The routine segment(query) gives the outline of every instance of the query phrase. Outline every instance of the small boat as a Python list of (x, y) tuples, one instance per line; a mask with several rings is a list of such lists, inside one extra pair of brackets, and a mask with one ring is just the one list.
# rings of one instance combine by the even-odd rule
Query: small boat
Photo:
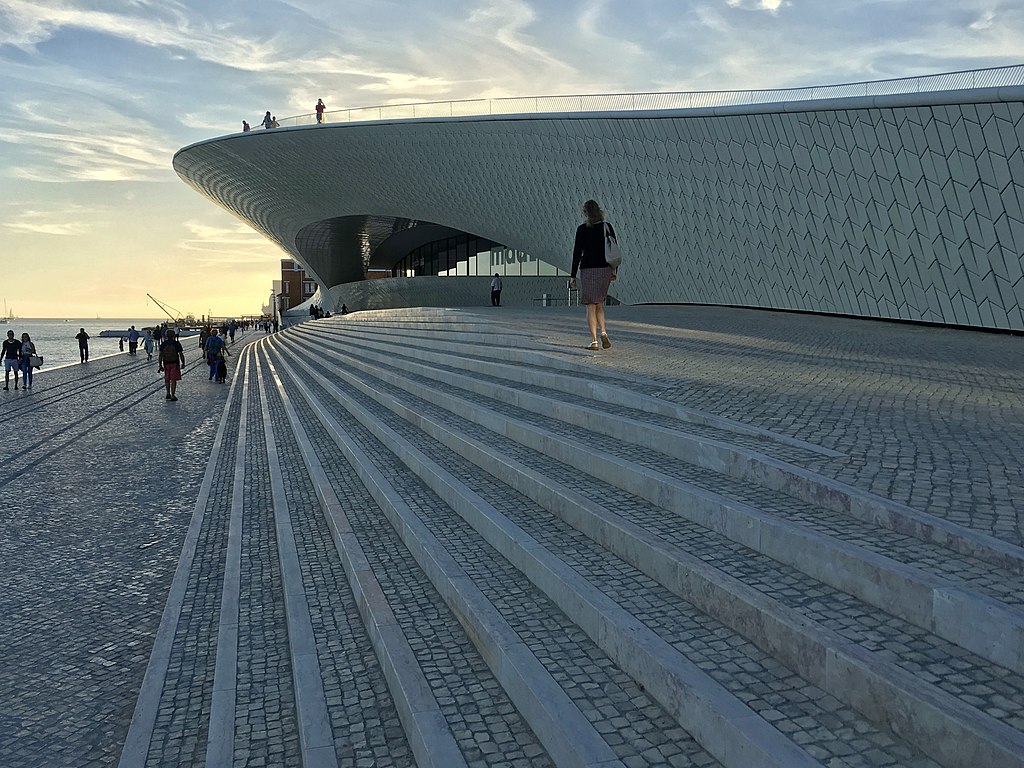
[(0, 324), (6, 324), (10, 321), (15, 320), (13, 309), (9, 310), (5, 299), (4, 302), (4, 315), (0, 319)]

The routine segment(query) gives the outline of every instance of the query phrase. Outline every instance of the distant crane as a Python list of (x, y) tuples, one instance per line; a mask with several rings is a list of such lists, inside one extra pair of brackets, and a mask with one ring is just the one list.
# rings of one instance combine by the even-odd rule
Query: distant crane
[[(158, 300), (147, 292), (147, 297), (154, 302), (157, 306), (161, 308), (165, 314), (169, 317), (172, 322), (177, 322), (184, 319), (184, 313), (177, 309)], [(169, 310), (173, 310), (178, 316), (172, 315)]]

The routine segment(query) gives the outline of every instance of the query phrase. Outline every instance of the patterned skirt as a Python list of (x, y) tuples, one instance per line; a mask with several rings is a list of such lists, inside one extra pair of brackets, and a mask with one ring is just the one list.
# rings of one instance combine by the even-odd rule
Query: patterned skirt
[(607, 298), (613, 270), (609, 266), (600, 268), (580, 269), (578, 282), (580, 303), (585, 305), (592, 304), (604, 304)]

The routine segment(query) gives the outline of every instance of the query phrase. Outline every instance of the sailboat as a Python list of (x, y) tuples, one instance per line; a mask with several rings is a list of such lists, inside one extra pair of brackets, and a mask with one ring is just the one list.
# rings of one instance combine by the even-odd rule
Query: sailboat
[(6, 300), (4, 300), (4, 315), (0, 319), (0, 324), (6, 324), (10, 321), (14, 319), (13, 310), (8, 311)]

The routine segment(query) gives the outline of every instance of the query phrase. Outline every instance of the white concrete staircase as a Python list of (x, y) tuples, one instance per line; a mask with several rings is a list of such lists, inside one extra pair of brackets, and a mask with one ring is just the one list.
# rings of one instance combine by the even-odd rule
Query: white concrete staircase
[(1024, 766), (1024, 552), (1003, 542), (817, 475), (800, 465), (826, 450), (637, 393), (636, 378), (600, 370), (468, 311), (423, 310), (361, 313), (299, 326), (257, 343), (241, 361), (121, 765), (231, 765), (816, 766)]

